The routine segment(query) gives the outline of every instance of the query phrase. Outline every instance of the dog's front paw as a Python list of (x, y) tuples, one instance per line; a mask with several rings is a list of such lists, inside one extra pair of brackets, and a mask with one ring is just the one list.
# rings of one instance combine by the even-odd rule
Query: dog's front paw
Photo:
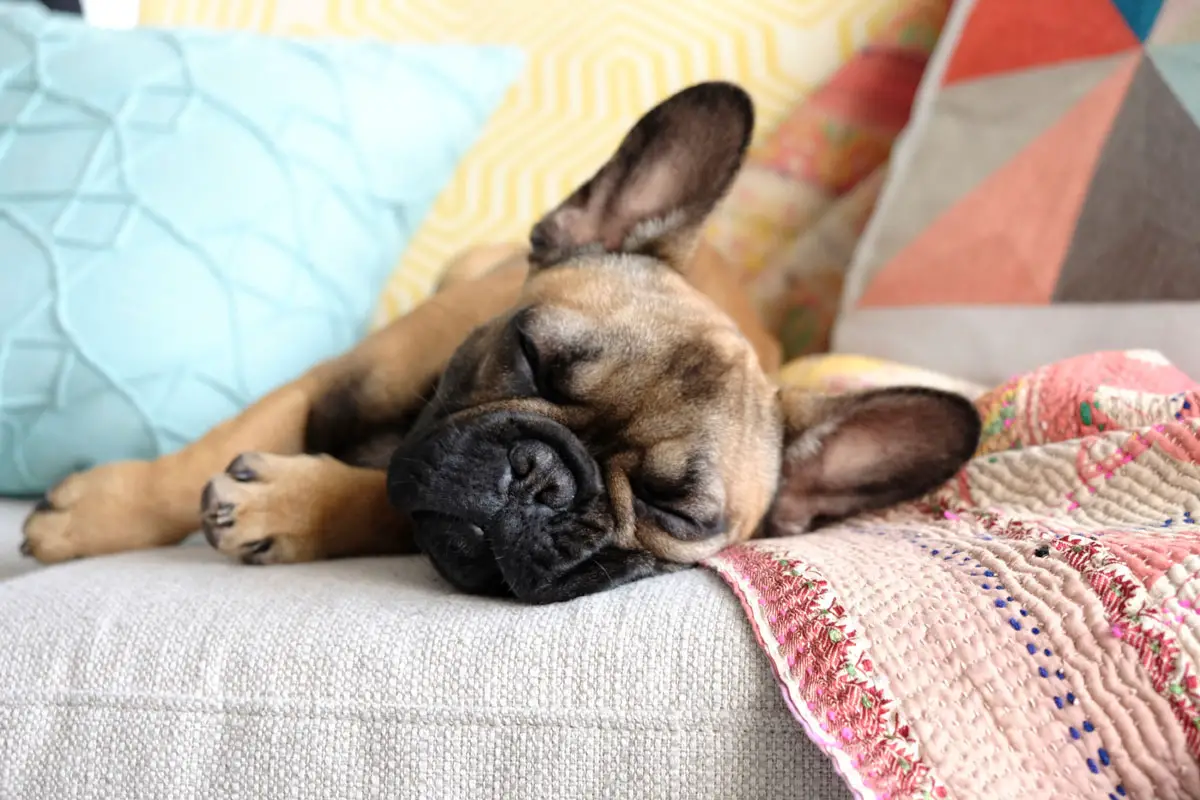
[(44, 563), (55, 563), (77, 558), (159, 546), (177, 541), (179, 524), (166, 518), (155, 502), (152, 466), (149, 462), (121, 462), (106, 465), (70, 476), (51, 489), (37, 504), (23, 524), (21, 552)]
[(320, 472), (321, 456), (283, 456), (261, 453), (244, 453), (233, 460), (224, 472), (212, 478), (202, 491), (200, 506), (204, 536), (215, 549), (246, 564), (296, 563), (321, 558), (319, 532)]

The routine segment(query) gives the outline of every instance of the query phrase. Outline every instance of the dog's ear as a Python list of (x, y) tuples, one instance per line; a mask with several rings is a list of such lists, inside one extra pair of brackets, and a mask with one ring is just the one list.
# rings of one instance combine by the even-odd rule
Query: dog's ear
[(780, 390), (785, 424), (784, 448), (778, 493), (763, 529), (768, 536), (804, 532), (815, 525), (922, 496), (950, 479), (977, 450), (982, 424), (976, 408), (965, 397), (938, 390), (906, 387), (877, 390), (841, 396), (821, 395), (793, 388)]
[(686, 262), (702, 223), (727, 191), (742, 162), (754, 125), (753, 104), (748, 94), (736, 85), (723, 82), (700, 83), (677, 93), (646, 113), (625, 137), (614, 155), (595, 175), (534, 226), (530, 238), (532, 263), (538, 267), (548, 267), (585, 252), (642, 253), (658, 257), (677, 267)]

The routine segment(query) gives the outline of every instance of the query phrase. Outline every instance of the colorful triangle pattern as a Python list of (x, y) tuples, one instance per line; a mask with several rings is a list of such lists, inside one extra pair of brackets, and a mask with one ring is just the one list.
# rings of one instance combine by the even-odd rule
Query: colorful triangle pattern
[(1196, 124), (1200, 124), (1200, 81), (1196, 80), (1196, 76), (1200, 71), (1200, 43), (1155, 46), (1149, 49), (1149, 54), (1158, 72)]
[(1194, 0), (1165, 0), (1160, 6), (1152, 29), (1145, 42), (1152, 50), (1155, 45), (1164, 45), (1193, 42), (1200, 38), (1200, 5)]
[[(998, 124), (1043, 130), (984, 178), (963, 186), (961, 196), (928, 190), (963, 172), (952, 161), (969, 157), (969, 149), (958, 147), (948, 161), (909, 174), (894, 200), (896, 220), (931, 219), (922, 229), (889, 229), (886, 214), (880, 222), (881, 261), (863, 266), (868, 276), (854, 303), (861, 308), (997, 305), (1022, 306), (1200, 301), (1200, 161), (1200, 1), (1180, 0), (958, 0), (971, 5), (941, 79), (943, 90), (932, 99), (932, 127), (939, 135), (916, 143), (983, 140)], [(1010, 102), (997, 112), (996, 79), (1023, 74), (1037, 121)], [(1108, 75), (1084, 94), (1065, 90), (1080, 81), (1080, 68)], [(940, 196), (940, 205), (922, 212), (918, 204)], [(936, 152), (913, 157), (921, 164), (936, 163)], [(1056, 98), (1064, 98), (1059, 114), (1046, 113)]]
[(1153, 28), (1157, 17), (1163, 5), (1163, 0), (1112, 0), (1117, 9), (1125, 19), (1130, 28), (1139, 41), (1145, 41)]
[(1097, 57), (1138, 48), (1140, 43), (1125, 16), (1111, 0), (977, 0), (968, 20), (943, 79), (945, 85), (1016, 70), (1050, 66), (1066, 61)]
[(1086, 202), (1075, 226), (1072, 247), (1063, 262), (1054, 295), (1054, 302), (1105, 302), (1200, 301), (1200, 239), (1195, 230), (1200, 211), (1200, 133), (1193, 114), (1186, 110), (1150, 58), (1141, 62), (1100, 157)]
[(1109, 126), (1119, 110), (1138, 60), (1131, 57), (1041, 136), (935, 222), (891, 262), (871, 284), (859, 303), (862, 307), (881, 306), (959, 304), (996, 304), (1046, 305), (1051, 300), (1058, 277), (1058, 268), (1071, 242), (1071, 236)]

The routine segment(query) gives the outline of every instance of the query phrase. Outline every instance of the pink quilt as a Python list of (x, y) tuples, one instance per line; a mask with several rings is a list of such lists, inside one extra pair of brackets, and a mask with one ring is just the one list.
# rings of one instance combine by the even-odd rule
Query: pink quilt
[(1099, 353), (1058, 363), (1014, 379), (976, 400), (985, 420), (984, 439), (975, 459), (950, 484), (919, 502), (801, 536), (752, 542), (729, 549), (709, 562), (738, 594), (796, 717), (836, 764), (856, 796), (889, 800), (904, 798), (1200, 798), (1200, 393), (1200, 386), (1152, 352)]

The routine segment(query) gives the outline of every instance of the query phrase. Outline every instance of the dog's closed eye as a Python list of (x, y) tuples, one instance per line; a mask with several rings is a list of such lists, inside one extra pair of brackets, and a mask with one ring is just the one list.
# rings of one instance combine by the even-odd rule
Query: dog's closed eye
[(724, 533), (727, 528), (726, 520), (721, 515), (698, 519), (683, 511), (667, 506), (646, 501), (635, 495), (634, 506), (638, 516), (651, 520), (671, 536), (682, 541), (701, 541)]
[(521, 320), (517, 320), (514, 325), (514, 333), (517, 345), (517, 370), (528, 382), (530, 391), (535, 395), (557, 405), (569, 404), (570, 399), (562, 390), (562, 382), (556, 373), (557, 361), (548, 350), (538, 344)]
[(584, 400), (577, 391), (579, 387), (572, 385), (573, 371), (582, 364), (598, 360), (601, 356), (600, 348), (585, 342), (556, 342), (550, 337), (536, 332), (527, 311), (513, 320), (513, 332), (516, 342), (517, 362), (516, 369), (528, 382), (530, 391), (543, 399), (556, 405), (580, 405)]
[(515, 332), (520, 358), (518, 362), (518, 368), (522, 370), (530, 381), (535, 391), (540, 394), (543, 387), (541, 385), (543, 377), (540, 353), (528, 332), (518, 325)]
[(720, 512), (706, 508), (707, 504), (696, 498), (697, 487), (694, 480), (675, 482), (662, 481), (648, 476), (644, 476), (631, 483), (634, 499), (634, 507), (638, 515), (651, 520), (673, 537), (683, 541), (697, 541), (706, 539), (725, 533), (728, 522)]

